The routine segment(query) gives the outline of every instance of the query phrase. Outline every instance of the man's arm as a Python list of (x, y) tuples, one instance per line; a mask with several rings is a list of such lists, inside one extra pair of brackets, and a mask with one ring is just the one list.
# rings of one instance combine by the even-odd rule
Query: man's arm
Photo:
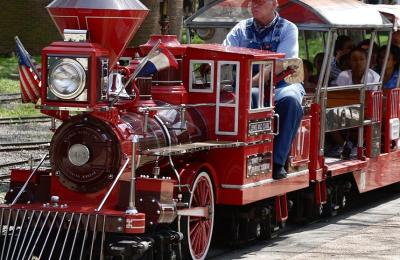
[(244, 36), (242, 31), (241, 24), (243, 22), (240, 22), (233, 28), (231, 30), (227, 35), (225, 40), (223, 41), (223, 45), (226, 46), (230, 46), (243, 47), (245, 46), (241, 46), (241, 38), (242, 40)]
[(223, 43), (224, 46), (239, 46), (240, 43), (238, 34), (238, 30), (233, 30), (236, 28), (233, 28), (228, 34), (226, 38)]
[(277, 50), (278, 53), (285, 53), (287, 59), (288, 58), (297, 58), (299, 55), (298, 33), (298, 31), (297, 27), (292, 23), (288, 23), (290, 24), (287, 24), (282, 32), (280, 42), (278, 47)]

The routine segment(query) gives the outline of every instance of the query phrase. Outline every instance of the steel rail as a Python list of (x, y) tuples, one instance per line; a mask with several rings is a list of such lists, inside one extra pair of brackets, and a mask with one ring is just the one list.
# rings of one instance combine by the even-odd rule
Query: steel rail
[(6, 146), (0, 145), (0, 152), (8, 152), (26, 150), (39, 150), (48, 149), (50, 146), (50, 142), (44, 142), (46, 143), (38, 144), (22, 144), (12, 145)]
[(44, 118), (38, 119), (40, 118), (35, 119), (31, 119), (25, 118), (27, 119), (16, 119), (4, 120), (0, 120), (0, 125), (18, 124), (24, 124), (35, 123), (39, 123), (50, 122), (51, 118)]
[(24, 120), (41, 119), (50, 119), (50, 117), (48, 116), (31, 116), (29, 117), (6, 117), (0, 118), (0, 123), (1, 121), (18, 120)]
[[(36, 158), (38, 159), (31, 159), (20, 161), (13, 162), (9, 163), (3, 164), (0, 165), (0, 168), (14, 166), (28, 163), (32, 162), (36, 162), (41, 160), (41, 158)], [(2, 176), (1, 174), (0, 176)]]

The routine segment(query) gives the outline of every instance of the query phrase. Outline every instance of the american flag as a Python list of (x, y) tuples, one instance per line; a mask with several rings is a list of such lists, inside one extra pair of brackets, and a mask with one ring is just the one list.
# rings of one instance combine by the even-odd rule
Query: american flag
[(20, 85), (22, 97), (22, 103), (36, 103), (40, 96), (40, 89), (41, 85), (40, 76), (40, 72), (38, 66), (34, 60), (24, 47), (18, 37), (15, 37), (16, 45), (16, 52), (18, 59), (19, 64), (18, 68), (20, 77)]
[(172, 67), (176, 69), (178, 69), (178, 63), (173, 54), (168, 50), (166, 46), (160, 44), (157, 49), (148, 54), (146, 63), (139, 73), (139, 76), (148, 76), (155, 73), (167, 68)]

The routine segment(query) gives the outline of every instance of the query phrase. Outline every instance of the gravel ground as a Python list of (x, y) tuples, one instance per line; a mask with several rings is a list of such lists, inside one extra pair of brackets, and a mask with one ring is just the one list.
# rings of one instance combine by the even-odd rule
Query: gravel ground
[[(38, 141), (50, 141), (53, 134), (49, 129), (50, 127), (50, 121), (45, 123), (18, 124), (6, 125), (0, 125), (0, 144), (13, 143), (33, 142)], [(11, 152), (0, 152), (0, 165), (13, 162), (27, 160), (32, 156), (34, 158), (39, 158), (43, 156), (48, 150), (32, 150), (24, 151), (26, 150)], [(0, 202), (2, 202), (4, 195), (8, 188), (8, 182), (5, 181), (0, 183)], [(13, 168), (30, 167), (27, 165), (19, 165), (21, 166), (4, 167), (0, 168), (0, 175), (9, 174), (11, 169)]]

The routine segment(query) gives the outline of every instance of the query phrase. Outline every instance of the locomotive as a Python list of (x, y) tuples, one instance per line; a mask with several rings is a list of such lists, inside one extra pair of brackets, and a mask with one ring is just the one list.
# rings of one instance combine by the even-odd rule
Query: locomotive
[[(284, 226), (290, 214), (294, 219), (313, 218), (345, 206), (349, 193), (356, 187), (363, 192), (399, 181), (398, 173), (391, 173), (389, 168), (396, 165), (400, 154), (397, 149), (399, 96), (396, 89), (387, 94), (384, 152), (380, 154), (380, 138), (382, 91), (365, 91), (365, 86), (359, 86), (368, 105), (364, 121), (363, 106), (341, 105), (340, 109), (330, 108), (327, 114), (321, 112), (327, 105), (308, 95), (303, 105), (304, 115), (292, 147), (287, 165), (288, 177), (279, 181), (272, 178), (273, 139), (279, 132), (278, 116), (274, 111), (274, 85), (281, 80), (291, 83), (301, 82), (302, 66), (298, 59), (285, 59), (283, 54), (211, 44), (180, 44), (174, 35), (153, 35), (146, 44), (133, 48), (126, 47), (149, 12), (139, 0), (121, 1), (55, 0), (46, 8), (65, 41), (52, 43), (43, 49), (39, 97), (35, 106), (43, 113), (63, 123), (54, 132), (49, 151), (34, 169), (13, 169), (5, 204), (0, 205), (1, 259), (206, 259), (213, 235), (218, 239), (226, 234), (233, 243), (272, 237)], [(326, 115), (331, 115), (327, 130), (366, 126), (365, 148), (360, 141), (357, 157), (350, 160), (326, 161), (320, 147), (323, 143)], [(151, 60), (161, 56), (164, 64), (176, 58), (176, 66), (167, 66), (148, 75), (141, 73)], [(40, 168), (46, 159), (50, 159), (50, 169)], [(255, 92), (258, 97), (258, 104), (250, 104)], [(392, 29), (390, 22), (381, 27), (388, 32)], [(254, 84), (251, 79), (259, 73), (259, 82)], [(274, 72), (278, 65), (285, 70), (278, 74)], [(21, 83), (22, 92), (27, 91), (27, 84)]]

